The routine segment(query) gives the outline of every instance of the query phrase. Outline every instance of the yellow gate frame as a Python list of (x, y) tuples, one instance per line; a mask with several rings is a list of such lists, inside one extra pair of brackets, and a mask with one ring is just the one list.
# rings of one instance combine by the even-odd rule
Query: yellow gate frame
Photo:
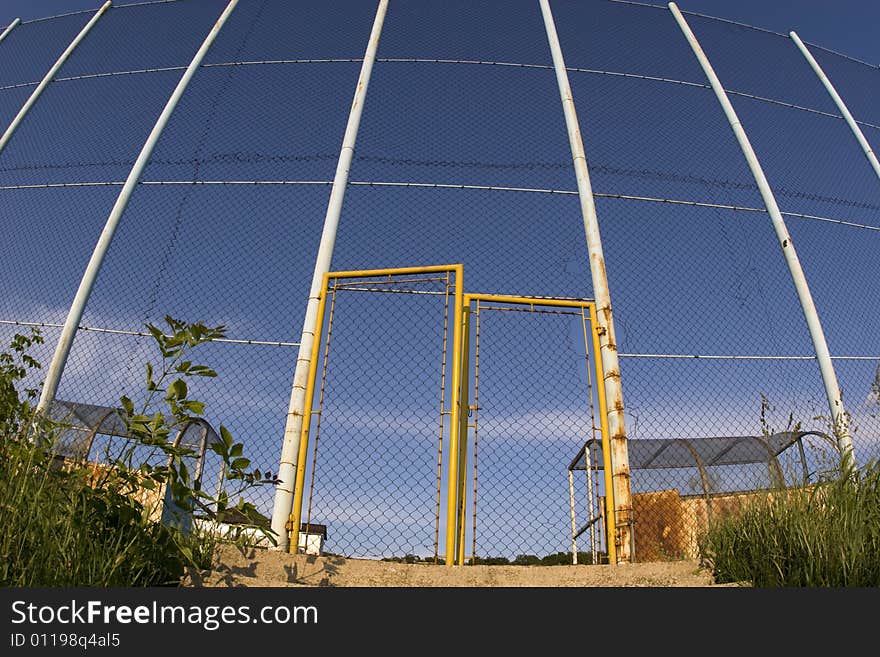
[[(452, 378), (461, 382), (462, 391), (460, 396), (463, 409), (469, 409), (469, 362), (470, 307), (475, 300), (516, 305), (577, 308), (588, 311), (591, 330), (592, 344), (600, 422), (600, 430), (603, 453), (605, 488), (605, 519), (606, 545), (609, 563), (616, 564), (617, 560), (615, 539), (616, 533), (614, 509), (610, 441), (608, 428), (606, 396), (604, 386), (604, 370), (601, 362), (596, 307), (593, 301), (485, 294), (465, 294), (463, 298), (461, 338), (463, 342), (459, 364), (461, 372)], [(458, 477), (455, 488), (456, 500), (456, 530), (454, 540), (454, 564), (463, 565), (464, 561), (465, 502), (466, 494), (465, 470), (468, 413), (459, 414), (460, 427), (456, 439), (458, 446), (459, 462), (456, 466)], [(447, 555), (451, 552), (447, 541)], [(451, 566), (451, 561), (447, 558), (447, 564)]]
[(617, 564), (615, 540), (615, 530), (611, 459), (604, 382), (604, 372), (599, 354), (599, 340), (595, 302), (590, 301), (483, 294), (463, 294), (463, 264), (430, 266), (329, 272), (323, 276), (316, 321), (316, 334), (312, 346), (297, 464), (291, 521), (290, 540), (291, 552), (296, 552), (299, 541), (307, 455), (315, 388), (328, 289), (330, 279), (361, 278), (410, 274), (453, 273), (455, 282), (449, 452), (454, 457), (449, 460), (447, 492), (446, 543), (445, 562), (447, 566), (464, 565), (464, 518), (466, 498), (465, 473), (467, 426), (467, 413), (461, 411), (468, 408), (468, 344), (470, 306), (475, 300), (522, 305), (579, 308), (588, 311), (590, 319), (604, 465), (605, 489), (606, 544), (610, 564)]
[[(319, 358), (329, 283), (330, 279), (361, 278), (413, 274), (450, 273), (454, 274), (455, 290), (453, 328), (453, 339), (449, 450), (452, 455), (458, 453), (460, 402), (460, 391), (463, 297), (463, 264), (330, 272), (324, 275), (321, 288), (316, 323), (316, 334), (312, 345), (297, 463), (293, 505), (291, 513), (290, 551), (296, 553), (299, 541), (307, 455), (313, 405)], [(452, 457), (449, 464), (448, 479), (446, 541), (445, 563), (452, 565), (456, 534), (455, 483), (459, 479), (457, 458)]]

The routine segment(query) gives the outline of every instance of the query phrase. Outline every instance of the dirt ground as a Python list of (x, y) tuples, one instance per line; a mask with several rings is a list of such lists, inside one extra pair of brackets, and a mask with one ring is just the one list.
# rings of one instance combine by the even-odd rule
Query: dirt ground
[(446, 587), (716, 587), (710, 571), (700, 568), (697, 561), (681, 561), (589, 566), (466, 566), (451, 568), (421, 563), (411, 564), (333, 557), (294, 555), (262, 549), (240, 549), (225, 545), (220, 551), (212, 570), (203, 572), (189, 572), (183, 585), (193, 587)]

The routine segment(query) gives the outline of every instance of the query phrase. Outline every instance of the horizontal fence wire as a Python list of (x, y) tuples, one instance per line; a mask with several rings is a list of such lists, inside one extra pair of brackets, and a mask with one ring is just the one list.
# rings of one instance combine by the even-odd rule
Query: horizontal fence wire
[[(810, 433), (772, 457), (747, 463), (632, 469), (635, 559), (694, 556), (697, 536), (713, 516), (780, 481), (797, 486), (829, 471), (828, 405), (803, 312), (757, 186), (701, 68), (667, 7), (621, 0), (552, 4), (589, 165), (618, 337), (628, 440), (687, 440), (759, 437), (792, 430)], [(343, 138), (377, 3), (263, 0), (239, 3), (182, 96), (130, 198), (85, 310), (57, 395), (62, 399), (110, 406), (143, 393), (143, 368), (158, 357), (146, 324), (162, 325), (164, 315), (225, 327), (225, 336), (202, 350), (219, 377), (196, 386), (211, 425), (227, 425), (260, 469), (276, 472), (313, 271)], [(390, 1), (351, 164), (332, 262), (334, 271), (462, 263), (465, 292), (576, 299), (593, 295), (581, 210), (555, 73), (539, 5), (534, 0), (405, 2)], [(46, 340), (34, 348), (44, 376), (87, 261), (145, 140), (193, 56), (227, 3), (161, 0), (112, 5), (64, 63), (0, 153), (0, 220), (9, 237), (0, 246), (0, 341), (37, 328)], [(859, 464), (880, 457), (880, 402), (873, 387), (880, 362), (876, 315), (880, 294), (875, 262), (880, 240), (880, 184), (836, 105), (788, 35), (685, 11), (687, 19), (726, 90), (769, 180), (815, 300), (851, 424)], [(418, 362), (379, 348), (385, 320), (368, 307), (376, 292), (350, 288), (338, 292), (361, 314), (338, 323), (337, 382), (326, 399), (341, 409), (316, 462), (314, 522), (327, 524), (326, 551), (375, 558), (443, 559), (442, 520), (437, 522), (437, 417), (416, 429), (406, 414), (436, 409), (440, 368), (430, 383), (403, 375)], [(541, 425), (547, 449), (514, 420), (559, 411), (556, 398), (524, 398), (505, 362), (555, 363), (560, 377), (573, 364), (567, 332), (542, 341), (533, 324), (496, 312), (497, 339), (487, 323), (483, 349), (495, 338), (507, 354), (483, 359), (480, 467), (488, 466), (463, 545), (467, 558), (497, 562), (569, 560), (593, 562), (588, 530), (573, 547), (567, 466), (593, 434), (592, 426)], [(95, 10), (21, 22), (0, 44), (0, 130), (4, 130)], [(807, 46), (834, 85), (876, 153), (880, 148), (880, 69), (809, 42)], [(367, 362), (387, 380), (392, 412), (360, 416), (370, 396), (340, 383), (349, 375), (367, 378)], [(385, 485), (346, 480), (353, 453), (365, 440), (380, 454), (410, 458), (380, 462)], [(573, 474), (575, 514), (580, 525), (599, 512), (581, 506), (604, 495), (601, 466)], [(396, 335), (397, 347), (428, 355), (433, 319), (417, 338)], [(400, 323), (438, 295), (388, 292), (381, 299), (406, 299), (415, 309), (395, 316)], [(262, 512), (271, 515), (274, 489), (265, 486), (248, 494)], [(344, 425), (375, 419), (367, 435)], [(546, 373), (546, 392), (566, 388)], [(355, 332), (372, 323), (369, 341)], [(606, 549), (599, 531), (596, 558)]]

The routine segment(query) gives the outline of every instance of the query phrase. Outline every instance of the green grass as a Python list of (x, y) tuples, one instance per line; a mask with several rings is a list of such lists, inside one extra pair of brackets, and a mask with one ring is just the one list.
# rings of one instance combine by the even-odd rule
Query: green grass
[(818, 484), (810, 488), (772, 492), (738, 512), (714, 521), (700, 540), (701, 558), (711, 569), (717, 583), (744, 582), (759, 587), (880, 587), (880, 466), (872, 464), (852, 474)]
[(95, 478), (90, 469), (79, 464), (62, 465), (47, 448), (52, 436), (45, 434), (42, 446), (29, 439), (22, 430), (3, 436), (0, 445), (0, 585), (21, 587), (44, 586), (148, 586), (177, 585), (187, 566), (208, 568), (214, 547), (211, 536), (183, 533), (150, 520), (150, 511), (130, 496), (131, 482), (110, 468)]

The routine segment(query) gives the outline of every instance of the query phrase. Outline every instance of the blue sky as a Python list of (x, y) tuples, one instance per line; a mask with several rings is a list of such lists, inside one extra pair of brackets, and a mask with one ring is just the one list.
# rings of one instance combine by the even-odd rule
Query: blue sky
[[(677, 4), (682, 9), (747, 23), (754, 26), (785, 33), (793, 29), (805, 40), (875, 64), (880, 64), (880, 42), (877, 38), (877, 27), (880, 23), (880, 3), (866, 0), (685, 0)], [(96, 0), (0, 0), (0, 25), (5, 25), (17, 17), (26, 20), (73, 11), (97, 8), (101, 3)], [(125, 4), (130, 0), (123, 0), (115, 4)]]

